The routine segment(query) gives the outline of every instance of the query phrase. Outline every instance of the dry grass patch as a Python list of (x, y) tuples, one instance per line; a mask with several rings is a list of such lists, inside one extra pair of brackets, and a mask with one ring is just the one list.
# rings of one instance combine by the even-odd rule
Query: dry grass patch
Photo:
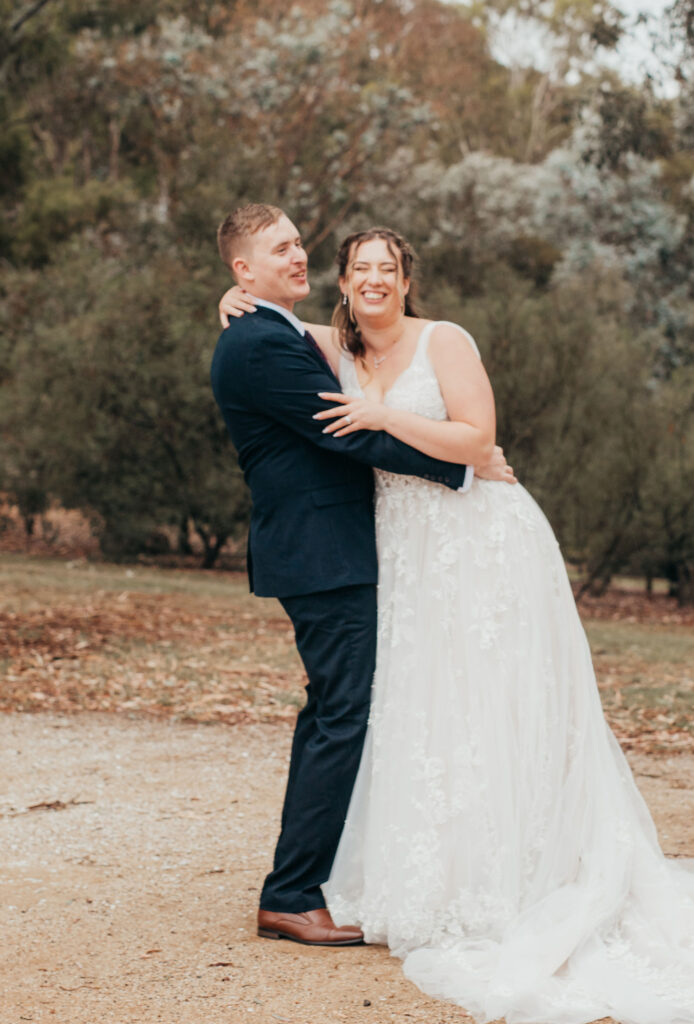
[(232, 575), (68, 563), (4, 555), (0, 560), (0, 665), (3, 675), (0, 710), (87, 710), (144, 712), (200, 721), (261, 721), (292, 718), (302, 700), (303, 670), (294, 648), (292, 628), (277, 602), (251, 598), (244, 578)]
[(672, 753), (676, 751), (694, 751), (694, 631), (688, 626), (646, 622), (586, 620), (586, 628), (592, 649), (604, 710), (623, 747), (649, 753)]
[[(304, 673), (294, 646), (292, 628), (278, 602), (250, 597), (244, 576), (229, 573), (119, 566), (0, 554), (0, 711), (91, 710), (139, 713), (198, 721), (291, 721), (303, 700)], [(636, 593), (617, 591), (582, 603), (581, 611), (592, 647), (603, 704), (610, 723), (625, 748), (650, 753), (694, 752), (694, 609), (680, 610), (663, 595), (650, 602)]]

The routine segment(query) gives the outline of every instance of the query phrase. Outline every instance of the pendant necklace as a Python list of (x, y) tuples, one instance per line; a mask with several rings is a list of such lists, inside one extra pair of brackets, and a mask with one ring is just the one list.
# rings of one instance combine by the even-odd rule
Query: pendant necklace
[(378, 369), (382, 364), (392, 353), (394, 349), (400, 340), (402, 340), (402, 333), (391, 345), (389, 349), (384, 355), (378, 356), (373, 355), (373, 363), (374, 369)]

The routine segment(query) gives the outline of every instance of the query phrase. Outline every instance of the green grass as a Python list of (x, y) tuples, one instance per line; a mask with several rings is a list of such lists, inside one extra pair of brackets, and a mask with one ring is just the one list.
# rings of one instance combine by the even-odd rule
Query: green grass
[(85, 560), (67, 561), (50, 558), (3, 553), (0, 557), (0, 593), (6, 593), (6, 588), (19, 589), (45, 587), (71, 592), (99, 590), (171, 594), (182, 593), (191, 596), (199, 595), (206, 597), (224, 596), (230, 593), (248, 595), (248, 586), (244, 575), (197, 570), (119, 565), (110, 563), (90, 563)]
[(694, 672), (694, 632), (690, 627), (644, 623), (592, 621), (583, 621), (594, 656), (608, 654), (614, 658), (638, 659), (654, 666), (667, 664), (678, 665), (689, 664)]

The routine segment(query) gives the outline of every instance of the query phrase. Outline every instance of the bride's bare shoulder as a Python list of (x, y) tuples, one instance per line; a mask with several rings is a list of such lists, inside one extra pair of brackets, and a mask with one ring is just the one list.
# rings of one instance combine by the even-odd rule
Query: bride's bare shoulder
[(462, 346), (465, 351), (479, 357), (479, 350), (474, 338), (471, 333), (460, 325), (450, 321), (436, 321), (430, 339), (430, 347), (433, 353), (440, 351), (454, 350)]
[(304, 326), (311, 334), (320, 346), (337, 345), (337, 331), (331, 325), (311, 323), (303, 321)]
[(338, 333), (336, 329), (330, 325), (320, 324), (316, 324), (304, 322), (304, 326), (314, 338), (334, 370), (339, 363), (340, 347)]

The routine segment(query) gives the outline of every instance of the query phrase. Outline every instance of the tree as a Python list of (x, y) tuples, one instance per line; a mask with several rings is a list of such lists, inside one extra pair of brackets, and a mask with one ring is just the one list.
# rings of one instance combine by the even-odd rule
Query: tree
[[(244, 533), (249, 500), (208, 384), (208, 366), (214, 331), (208, 301), (210, 282), (190, 274), (172, 257), (146, 252), (144, 263), (95, 260), (98, 251), (75, 246), (66, 257), (71, 288), (66, 290), (63, 268), (49, 267), (41, 275), (23, 276), (25, 316), (18, 316), (19, 281), (5, 318), (12, 327), (4, 393), (11, 387), (13, 397), (0, 421), (6, 485), (18, 499), (22, 495), (13, 481), (26, 477), (27, 465), (42, 468), (42, 494), (55, 496), (67, 507), (81, 508), (91, 515), (104, 552), (110, 556), (132, 555), (147, 549), (160, 526), (190, 521), (204, 544), (206, 565), (212, 565), (226, 539)], [(44, 311), (40, 318), (32, 315), (38, 307)]]
[(676, 371), (668, 382), (655, 390), (650, 410), (649, 427), (658, 439), (655, 458), (649, 461), (640, 488), (639, 531), (630, 568), (644, 575), (650, 580), (657, 575), (663, 576), (670, 582), (670, 593), (682, 604), (694, 604), (694, 373), (691, 366)]
[[(189, 528), (197, 531), (211, 564), (225, 538), (244, 533), (249, 501), (206, 382), (215, 329), (214, 302), (228, 278), (214, 250), (213, 229), (231, 207), (250, 198), (278, 202), (300, 225), (311, 253), (314, 288), (304, 314), (325, 318), (336, 296), (332, 256), (341, 233), (380, 221), (403, 231), (421, 252), (423, 294), (432, 315), (463, 320), (478, 333), (498, 393), (500, 433), (509, 452), (556, 525), (566, 547), (600, 587), (621, 565), (678, 574), (680, 593), (687, 592), (689, 520), (674, 471), (658, 506), (656, 484), (645, 486), (641, 455), (645, 448), (675, 466), (666, 411), (692, 383), (683, 371), (694, 362), (694, 133), (690, 82), (671, 100), (661, 100), (650, 86), (626, 86), (597, 59), (629, 27), (607, 0), (500, 0), (468, 7), (431, 0), (300, 0), (287, 8), (270, 0), (217, 2), (182, 0), (29, 0), (17, 9), (1, 0), (0, 101), (0, 243), (4, 257), (0, 302), (0, 435), (2, 487), (21, 505), (27, 524), (53, 499), (89, 511), (106, 551), (122, 556), (155, 546), (164, 528), (186, 545)], [(505, 18), (532, 20), (552, 59), (502, 66), (494, 28)], [(688, 0), (675, 5), (671, 30), (686, 48)], [(673, 44), (685, 79), (691, 58)]]

